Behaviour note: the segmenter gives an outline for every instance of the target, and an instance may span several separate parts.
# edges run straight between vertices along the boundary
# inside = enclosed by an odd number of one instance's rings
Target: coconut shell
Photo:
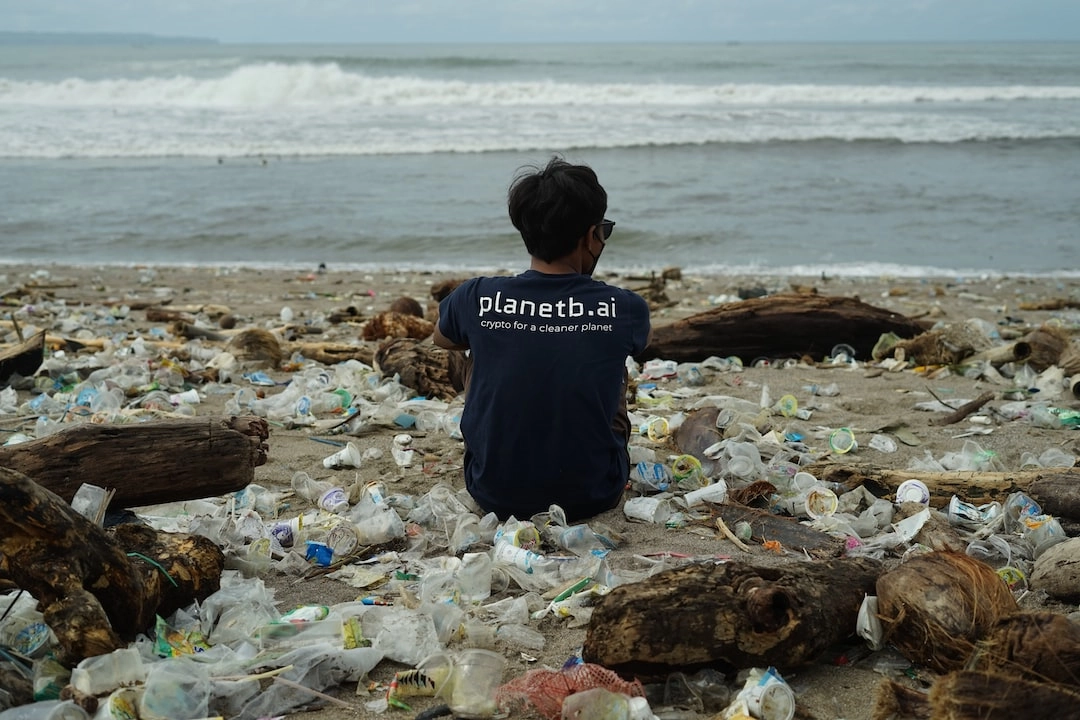
[[[980,641],[968,664],[968,669],[1009,674],[1040,682],[1054,682],[1080,688],[1080,626],[1063,615],[1045,612],[1023,612],[1004,618],[992,627],[984,639]]]
[[[423,318],[425,314],[423,308],[418,301],[410,297],[402,296],[392,302],[389,309],[392,312],[396,312],[405,315],[410,315]]]
[[[241,331],[228,342],[227,349],[244,365],[271,368],[276,368],[280,366],[284,358],[284,353],[279,340],[272,332],[258,327]]]
[[[953,672],[937,680],[930,690],[931,717],[935,720],[1057,720],[1077,717],[1080,694],[1075,688],[1058,684],[1035,682],[1020,678],[1012,673],[995,673],[972,671]]]
[[[990,566],[965,554],[950,552],[931,552],[913,557],[880,577],[876,584],[879,612],[886,642],[892,643],[903,656],[913,662],[943,673],[961,668],[979,640],[1000,618],[1017,612],[1018,606],[1009,589]]]
[[[1056,599],[1066,602],[1080,602],[1080,537],[1074,537],[1047,548],[1036,560],[1029,582],[1032,589],[1044,591]]]

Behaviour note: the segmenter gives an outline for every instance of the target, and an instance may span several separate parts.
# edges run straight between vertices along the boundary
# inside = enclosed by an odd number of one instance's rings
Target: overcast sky
[[[691,41],[708,42],[832,41],[1035,40],[1080,40],[1080,0],[0,0],[0,31],[145,33],[209,37],[225,42],[573,42]]]

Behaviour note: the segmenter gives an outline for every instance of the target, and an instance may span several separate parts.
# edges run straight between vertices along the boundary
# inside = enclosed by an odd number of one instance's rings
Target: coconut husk
[[[1053,683],[1040,683],[1020,678],[1011,673],[997,673],[973,671],[960,671],[938,678],[929,693],[933,720],[1054,720],[1076,717],[1080,694],[1075,688]]]
[[[392,302],[389,309],[392,312],[396,312],[405,315],[410,315],[423,318],[425,314],[423,308],[418,301],[410,297],[402,296]]]
[[[227,344],[226,349],[231,352],[243,365],[270,368],[277,368],[283,363],[284,353],[279,339],[273,332],[260,328],[250,328],[237,333]]]
[[[991,628],[986,637],[979,641],[966,669],[988,672],[999,672],[1035,681],[1057,683],[1080,688],[1080,626],[1063,615],[1044,611],[1020,613],[1003,618]]]
[[[928,694],[924,692],[902,685],[892,680],[884,679],[879,685],[875,692],[875,704],[870,720],[929,720],[931,713]]]
[[[377,340],[391,338],[404,338],[423,339],[429,337],[434,331],[434,324],[422,317],[391,311],[376,314],[364,325],[361,336],[365,340]]]
[[[1064,372],[1066,376],[1073,376],[1080,375],[1080,345],[1074,342],[1072,342],[1063,350],[1057,364]]]
[[[460,279],[450,279],[440,282],[434,283],[431,287],[430,292],[433,299],[439,302],[447,296],[461,284],[466,280],[462,278]]]
[[[1053,365],[1059,365],[1062,354],[1070,344],[1069,334],[1063,329],[1048,325],[1043,325],[1024,336],[1023,340],[1030,348],[1030,353],[1026,362],[1034,369],[1040,372]]]
[[[993,347],[992,341],[977,327],[971,323],[957,323],[924,332],[912,338],[897,342],[890,348],[894,357],[898,349],[903,352],[903,357],[920,365],[953,365],[962,362],[965,358]]]
[[[878,612],[884,631],[884,640],[893,644],[904,657],[913,662],[943,673],[961,668],[974,649],[975,645],[1000,618],[1017,612],[1018,606],[1009,589],[990,566],[965,554],[953,552],[931,552],[914,557],[877,579]]]

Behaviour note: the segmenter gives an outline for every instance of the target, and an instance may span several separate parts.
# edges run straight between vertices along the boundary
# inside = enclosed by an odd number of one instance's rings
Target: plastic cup
[[[765,720],[790,720],[794,717],[796,705],[793,690],[781,679],[769,671],[759,683],[747,689],[746,696],[747,706],[753,716]]]
[[[708,502],[720,504],[725,502],[727,497],[727,485],[722,479],[715,483],[707,485],[696,490],[686,493],[683,497],[687,507],[695,507],[704,503]]]
[[[799,471],[794,474],[792,481],[794,488],[797,492],[807,492],[813,488],[818,484],[817,478],[811,473],[804,471]]]
[[[900,484],[897,489],[895,499],[897,504],[909,502],[913,502],[921,504],[925,506],[929,504],[930,496],[930,492],[927,486],[921,481],[914,479],[910,479]]]
[[[271,534],[283,548],[291,548],[295,543],[299,535],[302,525],[302,519],[298,516],[280,521],[271,528]]]
[[[501,683],[506,659],[500,654],[484,649],[473,648],[461,651],[456,660],[449,684],[448,704],[454,716],[468,720],[485,720],[494,716],[496,711],[495,692]]]
[[[670,503],[665,499],[654,497],[643,497],[630,498],[625,501],[623,510],[627,519],[653,523],[664,523],[671,515]]]
[[[858,445],[854,435],[853,431],[846,427],[842,427],[832,431],[829,436],[829,446],[832,451],[838,454],[844,454],[856,449]]]
[[[343,488],[337,487],[332,487],[321,495],[319,499],[318,504],[322,509],[332,513],[339,513],[348,509],[349,505],[347,496]]]
[[[350,467],[359,468],[362,461],[362,456],[358,448],[352,442],[348,442],[344,448],[324,458],[323,463],[324,467],[330,469],[345,467]]]
[[[805,507],[807,515],[813,519],[817,519],[833,515],[836,511],[838,506],[838,499],[835,493],[830,489],[823,487],[818,487],[811,490],[807,495],[805,501]]]

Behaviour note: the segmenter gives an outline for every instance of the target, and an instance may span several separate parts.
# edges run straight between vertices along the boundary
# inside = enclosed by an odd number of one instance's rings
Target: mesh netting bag
[[[567,696],[594,688],[603,688],[633,697],[645,697],[644,688],[639,681],[625,681],[613,671],[597,664],[581,663],[558,670],[543,668],[532,670],[500,687],[495,695],[498,706],[504,712],[521,711],[530,706],[549,720],[560,720],[563,701]]]

